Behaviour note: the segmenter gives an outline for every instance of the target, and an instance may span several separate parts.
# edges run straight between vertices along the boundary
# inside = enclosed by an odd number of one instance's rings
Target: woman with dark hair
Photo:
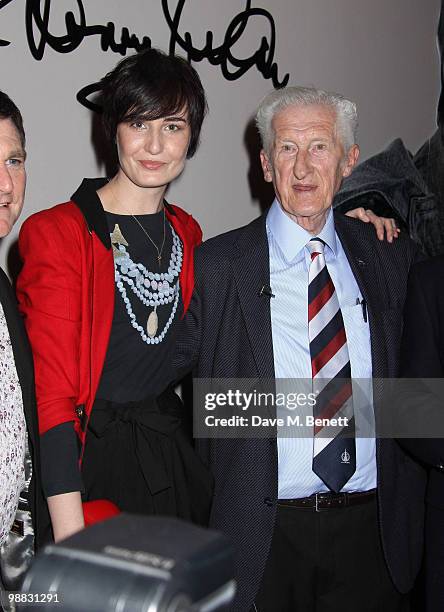
[[[164,201],[166,188],[183,170],[186,160],[195,153],[206,108],[205,94],[197,73],[185,60],[151,49],[124,59],[102,81],[103,125],[112,146],[117,146],[118,172],[110,179],[85,179],[69,201],[33,215],[23,225],[19,239],[24,265],[18,281],[18,296],[34,355],[42,453],[43,479],[56,542],[84,527],[82,501],[107,499],[126,512],[173,515],[205,524],[211,499],[211,479],[183,431],[181,402],[168,383],[174,378],[170,368],[176,321],[187,309],[193,288],[193,249],[201,240],[201,229],[195,220],[180,208]]]

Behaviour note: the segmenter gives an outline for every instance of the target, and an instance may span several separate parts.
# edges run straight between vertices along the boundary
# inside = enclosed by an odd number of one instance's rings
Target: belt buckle
[[[325,492],[315,493],[315,511],[318,512],[322,512],[327,511],[331,507],[328,503],[323,507],[321,506],[322,498],[323,497],[325,498],[326,494]],[[328,502],[328,500],[325,501]]]

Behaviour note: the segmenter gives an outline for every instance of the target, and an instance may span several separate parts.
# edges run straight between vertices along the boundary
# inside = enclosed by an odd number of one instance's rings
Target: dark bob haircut
[[[101,98],[103,113],[103,125],[110,142],[114,143],[118,124],[122,122],[141,120],[149,121],[175,115],[185,108],[188,110],[191,136],[187,157],[191,158],[197,149],[202,124],[207,108],[205,93],[197,71],[185,60],[177,56],[169,56],[157,49],[151,48],[128,57],[119,62],[116,67],[101,80]]]
[[[11,120],[18,132],[23,150],[25,147],[26,142],[22,116],[18,108],[5,92],[0,91],[0,119],[7,119]]]

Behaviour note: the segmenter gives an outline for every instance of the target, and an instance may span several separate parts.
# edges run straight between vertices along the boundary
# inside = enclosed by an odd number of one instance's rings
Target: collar
[[[107,249],[111,249],[111,245],[108,225],[103,207],[99,197],[97,194],[97,190],[104,186],[108,182],[108,178],[96,178],[94,179],[84,179],[79,187],[71,197],[71,199],[78,207],[81,211],[84,217],[90,232],[94,232]],[[168,218],[176,215],[174,208],[164,200],[164,204]]]
[[[272,234],[279,247],[288,262],[295,259],[313,236],[307,231],[291,219],[283,210],[276,197],[268,213],[266,221],[268,231]],[[333,213],[330,207],[325,224],[321,231],[315,236],[322,239],[336,258],[337,252],[337,244]]]

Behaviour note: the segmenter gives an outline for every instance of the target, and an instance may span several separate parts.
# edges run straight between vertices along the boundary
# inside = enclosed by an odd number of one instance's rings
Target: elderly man
[[[236,548],[237,610],[309,612],[403,610],[421,561],[424,473],[393,441],[353,436],[353,402],[350,396],[351,378],[389,377],[397,375],[402,315],[408,271],[417,254],[413,243],[404,235],[392,244],[378,240],[371,226],[332,212],[332,202],[343,178],[351,173],[360,153],[355,141],[357,121],[355,105],[342,96],[308,88],[292,87],[271,93],[261,103],[256,118],[263,144],[261,159],[265,180],[273,183],[276,197],[268,212],[247,226],[208,241],[196,252],[196,284],[191,306],[183,322],[178,344],[177,367],[194,367],[194,375],[201,378],[296,378],[311,379],[314,387],[327,377],[314,410],[337,417],[345,407],[346,424],[327,435],[316,429],[312,438],[242,439],[199,439],[199,451],[215,475],[215,492],[210,525],[230,535]],[[322,403],[323,394],[334,388],[341,399],[330,405]]]
[[[32,356],[11,285],[4,272],[0,268],[0,586],[9,590],[18,589],[35,548],[45,537],[43,525],[48,525],[46,506],[40,487],[39,471],[37,423],[35,404]],[[26,180],[25,161],[25,136],[21,114],[16,106],[6,94],[0,91],[0,238],[9,234],[23,207]]]

